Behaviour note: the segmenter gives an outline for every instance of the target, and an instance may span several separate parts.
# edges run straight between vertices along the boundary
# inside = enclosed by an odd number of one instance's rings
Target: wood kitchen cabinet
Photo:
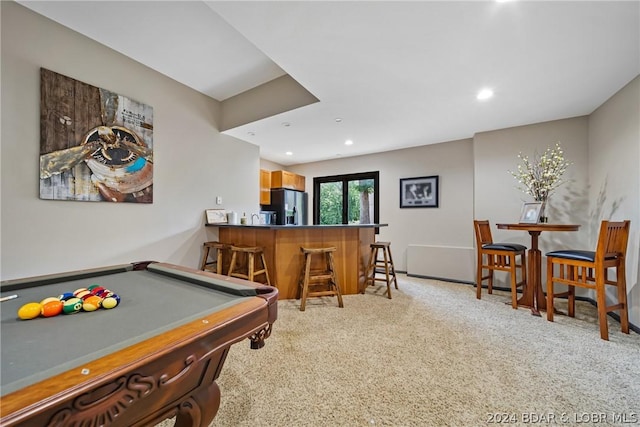
[[[260,205],[269,205],[271,202],[271,196],[270,192],[271,188],[271,171],[262,169],[260,171]]]
[[[305,191],[305,177],[291,172],[281,170],[279,171],[271,171],[271,188],[284,188],[297,190],[301,191]]]

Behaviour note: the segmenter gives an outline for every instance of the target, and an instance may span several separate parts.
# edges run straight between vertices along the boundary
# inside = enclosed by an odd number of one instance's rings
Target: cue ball
[[[102,299],[99,297],[94,295],[87,298],[83,300],[82,306],[83,310],[89,312],[97,310],[101,305]]]
[[[20,307],[17,313],[19,318],[23,320],[27,320],[35,318],[39,316],[41,312],[41,304],[34,302],[24,304]]]
[[[102,302],[102,307],[106,309],[110,309],[114,308],[118,305],[120,301],[120,297],[115,294],[113,295],[105,298]]]
[[[63,302],[59,300],[55,299],[52,301],[47,302],[44,304],[42,304],[41,312],[42,316],[47,317],[51,317],[56,316],[62,312],[63,308]]]
[[[82,308],[82,300],[78,298],[74,297],[64,301],[63,306],[63,313],[66,314],[73,314],[79,312]]]

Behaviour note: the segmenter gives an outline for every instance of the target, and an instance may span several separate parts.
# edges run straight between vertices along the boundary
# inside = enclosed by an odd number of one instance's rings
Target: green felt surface
[[[1,394],[4,395],[72,368],[91,368],[90,362],[98,358],[174,328],[205,315],[236,304],[249,297],[235,295],[238,291],[252,295],[251,288],[216,279],[201,281],[196,276],[187,274],[181,280],[179,271],[152,270],[108,272],[88,278],[67,277],[60,275],[55,283],[24,288],[7,290],[4,286],[0,288],[1,296],[19,294],[18,298],[0,303],[1,323],[0,329],[1,349]],[[95,283],[116,292],[121,298],[121,304],[112,310],[101,309],[97,311],[28,320],[17,319],[18,308],[27,302],[38,302],[47,297],[54,297]]]

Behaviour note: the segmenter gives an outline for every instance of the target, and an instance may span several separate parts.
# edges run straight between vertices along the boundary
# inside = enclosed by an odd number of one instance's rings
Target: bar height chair
[[[493,242],[489,220],[474,220],[474,227],[476,239],[477,255],[477,262],[476,295],[477,299],[481,299],[482,282],[487,279],[487,283],[488,294],[492,294],[493,289],[494,271],[506,271],[510,274],[511,302],[512,308],[517,309],[517,288],[525,286],[526,282],[526,246],[513,243],[497,243]],[[517,281],[517,271],[519,268],[521,272],[521,281]],[[520,264],[517,264],[517,257],[520,256]],[[483,275],[485,270],[487,270],[487,274]]]
[[[575,317],[575,287],[595,290],[601,339],[609,340],[607,313],[615,310],[619,311],[621,330],[625,335],[629,333],[628,307],[627,300],[625,263],[630,224],[629,220],[614,222],[603,220],[600,226],[597,244],[595,251],[576,250],[560,250],[547,253],[547,320],[553,321],[554,315],[554,297],[568,297],[568,316]],[[618,303],[607,306],[605,289],[607,285],[616,287]],[[554,284],[568,285],[568,292],[554,293]],[[615,269],[615,280],[609,279],[609,269]]]

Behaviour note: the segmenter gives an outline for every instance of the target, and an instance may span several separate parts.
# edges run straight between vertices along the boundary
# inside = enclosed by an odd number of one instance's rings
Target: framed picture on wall
[[[206,220],[207,224],[216,224],[227,223],[227,218],[225,209],[207,209],[205,212],[206,216]]]
[[[528,203],[524,203],[522,208],[521,215],[519,222],[521,223],[534,224],[539,222],[541,212],[543,204],[543,202],[530,202]]]
[[[439,176],[424,176],[426,177],[406,178],[400,179],[400,208],[427,208],[432,207],[437,208],[439,205]]]

